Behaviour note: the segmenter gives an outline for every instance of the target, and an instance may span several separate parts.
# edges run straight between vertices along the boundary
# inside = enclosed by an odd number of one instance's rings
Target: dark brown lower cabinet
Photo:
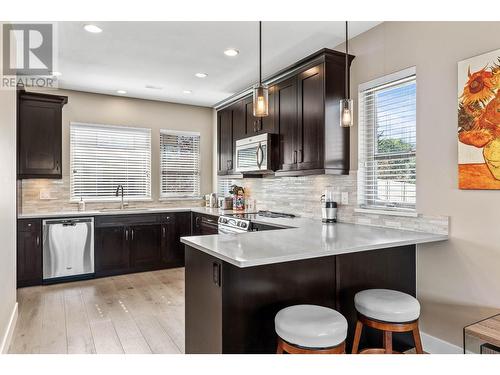
[[[385,288],[398,290],[416,296],[415,245],[394,248],[382,249],[260,266],[241,268],[220,260],[196,249],[186,246],[186,259],[185,272],[186,278],[185,305],[186,353],[275,353],[277,339],[274,328],[274,317],[281,308],[297,304],[314,304],[334,308],[345,316],[349,325],[347,348],[349,353],[352,344],[353,332],[356,321],[356,312],[354,306],[354,295],[359,291],[371,288]],[[365,327],[360,347],[381,347],[382,339],[381,333]],[[406,334],[394,334],[394,350],[403,351],[413,346],[411,338]]]
[[[17,246],[17,286],[22,287],[41,284],[43,276],[42,263],[42,243],[41,220],[37,219],[24,219],[18,221]]]
[[[137,272],[173,267],[179,267],[184,265],[184,249],[180,242],[180,237],[191,234],[191,212],[177,212],[179,213],[136,215],[123,215],[96,217],[95,224],[95,260],[96,276],[106,276],[124,273]]]
[[[95,272],[97,276],[102,276],[113,275],[127,272],[130,268],[130,248],[128,243],[129,229],[125,226],[119,224],[115,225],[107,225],[100,227],[96,226],[95,231],[95,245],[94,249],[95,267]]]
[[[142,224],[130,226],[130,246],[132,259],[131,264],[134,269],[139,271],[163,267],[162,266],[161,251],[162,240],[161,236],[162,228],[162,224]]]

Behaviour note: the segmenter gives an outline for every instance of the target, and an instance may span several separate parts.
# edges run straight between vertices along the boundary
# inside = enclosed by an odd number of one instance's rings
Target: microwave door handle
[[[259,155],[263,155],[262,148],[262,146],[259,142],[259,145],[256,151],[257,163],[258,168],[260,169],[262,165],[263,161],[263,160],[260,159]]]
[[[260,163],[259,168],[261,168],[261,167],[264,162],[264,153],[262,145],[259,145],[260,155],[261,153]]]

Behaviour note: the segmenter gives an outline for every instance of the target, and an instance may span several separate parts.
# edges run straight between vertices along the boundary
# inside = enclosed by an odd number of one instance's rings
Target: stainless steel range
[[[218,220],[218,232],[221,234],[234,234],[252,231],[263,230],[263,227],[252,222],[252,220],[256,220],[258,217],[277,218],[294,218],[296,215],[269,211],[259,211],[256,213],[240,213],[228,214],[220,216]],[[271,227],[267,227],[266,229],[271,229]]]

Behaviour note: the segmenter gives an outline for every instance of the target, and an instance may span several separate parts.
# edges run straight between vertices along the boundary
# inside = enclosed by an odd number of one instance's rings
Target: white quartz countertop
[[[211,215],[220,215],[223,213],[232,213],[232,210],[224,211],[217,208],[195,207],[153,207],[151,208],[124,208],[123,210],[117,209],[90,210],[86,211],[65,211],[57,212],[31,213],[19,214],[18,219],[52,218],[76,217],[95,216],[124,215],[156,213],[181,212],[196,212]]]
[[[356,252],[447,240],[448,236],[436,234],[346,223],[324,224],[319,220],[300,218],[284,218],[280,219],[268,218],[260,218],[252,222],[278,226],[285,229],[229,234],[184,237],[180,240],[185,244],[241,268],[291,261]]]

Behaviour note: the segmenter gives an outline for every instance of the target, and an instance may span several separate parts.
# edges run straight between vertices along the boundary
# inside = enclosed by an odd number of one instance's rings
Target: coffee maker
[[[337,203],[335,200],[335,193],[333,187],[327,187],[324,192],[324,193],[321,197],[322,219],[322,223],[333,223],[337,222]]]

